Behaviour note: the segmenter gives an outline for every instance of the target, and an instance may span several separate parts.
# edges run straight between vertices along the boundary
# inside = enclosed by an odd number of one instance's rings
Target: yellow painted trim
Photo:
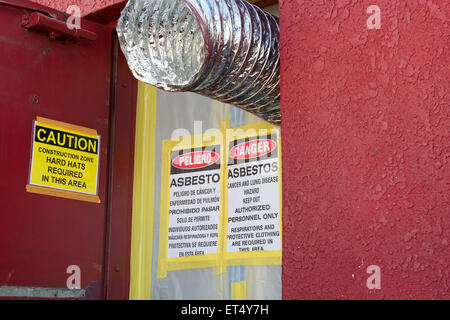
[[[138,89],[138,98],[136,116],[136,128],[135,149],[133,203],[132,222],[131,255],[130,260],[130,291],[129,296],[130,300],[141,300],[150,299],[152,266],[153,226],[154,208],[155,152],[156,140],[157,92],[156,88],[146,84],[139,82]]]
[[[231,283],[231,300],[247,300],[247,281],[243,281],[239,282],[235,282]]]
[[[225,201],[225,195],[227,192],[227,184],[225,180],[227,176],[228,168],[227,163],[228,159],[227,155],[226,134],[230,127],[230,119],[221,122],[221,130],[223,147],[222,158],[222,169],[221,176],[222,174],[221,185],[221,206],[222,206],[220,226],[219,239],[218,249],[219,255],[217,263],[217,275],[222,274],[227,272],[227,264],[224,258],[225,246],[227,233],[224,227],[225,223],[227,209]]]

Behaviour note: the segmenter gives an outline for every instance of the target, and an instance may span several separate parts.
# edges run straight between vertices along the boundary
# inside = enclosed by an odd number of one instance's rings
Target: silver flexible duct
[[[243,0],[130,0],[122,12],[117,28],[121,48],[127,59],[130,68],[137,79],[167,91],[192,91],[219,101],[237,106],[258,116],[269,122],[276,124],[281,123],[280,104],[279,69],[280,65],[279,44],[279,26],[277,18],[257,7]]]

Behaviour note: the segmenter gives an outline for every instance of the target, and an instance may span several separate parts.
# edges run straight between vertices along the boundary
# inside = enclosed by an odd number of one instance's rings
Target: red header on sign
[[[275,141],[268,139],[258,139],[247,142],[243,142],[233,147],[230,151],[230,157],[236,159],[250,159],[263,156],[271,152],[276,148],[277,144]]]
[[[182,169],[195,169],[209,166],[215,163],[219,160],[219,156],[217,153],[208,151],[197,151],[199,152],[194,152],[181,155],[177,157],[172,161],[172,165],[177,168]]]

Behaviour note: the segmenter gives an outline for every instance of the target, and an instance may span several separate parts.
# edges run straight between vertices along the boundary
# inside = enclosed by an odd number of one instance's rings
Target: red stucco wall
[[[450,299],[450,174],[449,166],[450,144],[449,133],[450,85],[449,33],[450,3],[446,0],[348,0],[326,1],[284,0],[280,2],[282,74],[283,193],[284,197],[283,226],[283,298],[288,299],[389,299],[394,298],[417,299]],[[381,30],[368,30],[366,8],[374,3],[381,8]],[[378,265],[381,269],[381,290],[369,290],[366,286],[368,265]]]
[[[82,12],[82,17],[94,12],[101,10],[105,8],[122,2],[126,2],[126,0],[31,0],[34,2],[56,9],[60,11],[65,12],[68,7],[72,5],[76,5],[79,6]]]
[[[62,12],[66,12],[68,7],[72,5],[77,5],[81,11],[81,16],[101,24],[107,24],[115,28],[115,22],[119,17],[122,9],[128,1],[126,0],[31,0],[31,1],[53,8]]]

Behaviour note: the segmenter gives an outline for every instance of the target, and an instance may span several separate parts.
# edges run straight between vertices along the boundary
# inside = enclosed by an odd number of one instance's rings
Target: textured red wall
[[[115,27],[115,21],[119,18],[121,10],[123,9],[128,0],[31,0],[31,1],[53,8],[62,12],[66,12],[67,8],[72,5],[76,5],[80,8],[81,12],[81,16],[101,24],[109,24],[111,23],[110,27]]]
[[[450,73],[449,42],[450,2],[446,0],[348,0],[326,1],[284,0],[280,2],[282,68],[281,72],[283,155],[284,230],[283,250],[283,299],[450,299],[450,272],[449,145]],[[368,30],[366,9],[373,3],[381,8],[381,30]],[[381,290],[369,290],[366,286],[368,265],[378,265],[381,269]]]
[[[63,12],[65,12],[68,7],[72,5],[76,5],[79,6],[82,12],[82,17],[94,12],[101,10],[105,8],[119,3],[126,2],[126,0],[31,0],[31,1],[53,8]]]

